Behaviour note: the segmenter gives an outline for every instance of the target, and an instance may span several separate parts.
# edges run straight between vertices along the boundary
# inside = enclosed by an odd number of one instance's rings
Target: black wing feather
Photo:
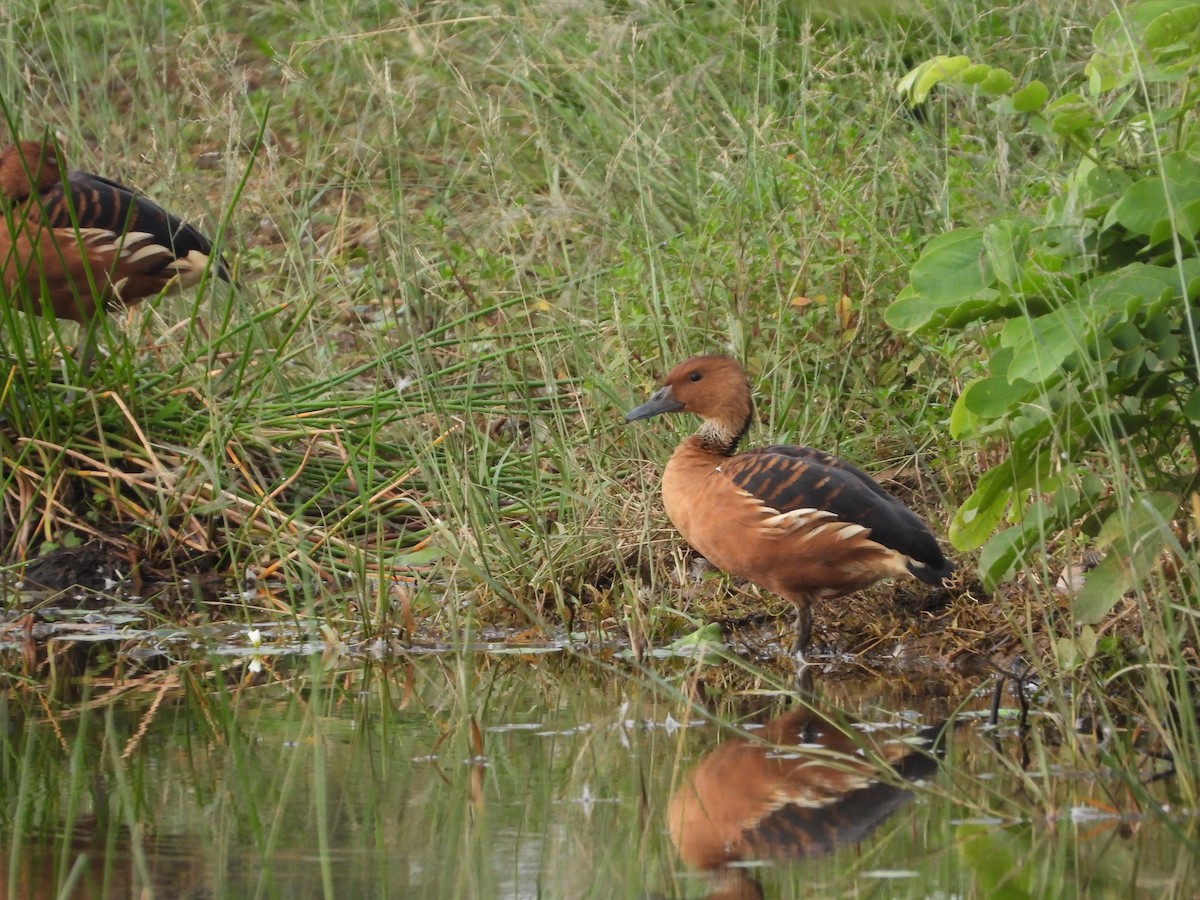
[[[737,486],[779,512],[810,508],[832,512],[839,520],[857,524],[870,529],[871,539],[916,560],[921,566],[911,568],[914,575],[931,584],[937,584],[954,569],[945,558],[934,536],[922,520],[860,469],[834,456],[808,447],[777,445],[744,452],[721,464],[721,468]]]
[[[151,234],[155,242],[171,249],[177,259],[184,258],[194,250],[211,257],[213,252],[212,242],[195,228],[128,186],[92,173],[73,171],[67,175],[67,187],[70,192],[69,201],[62,185],[56,185],[43,195],[46,223],[55,228],[88,227],[101,228],[120,234],[136,231]],[[215,273],[224,280],[229,280],[229,273],[224,261],[219,257],[213,261]],[[170,263],[164,260],[163,269]]]

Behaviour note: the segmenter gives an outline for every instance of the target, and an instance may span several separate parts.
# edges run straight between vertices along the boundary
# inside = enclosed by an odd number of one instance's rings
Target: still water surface
[[[261,658],[262,672],[215,652],[103,681],[76,679],[77,697],[49,698],[30,688],[0,691],[3,808],[0,896],[12,898],[619,897],[858,897],[1200,896],[1195,816],[1173,805],[1169,778],[1149,785],[1153,805],[1137,805],[1127,787],[1072,766],[1046,742],[1020,748],[1013,729],[985,727],[986,690],[946,734],[944,761],[922,749],[974,685],[840,677],[817,682],[819,718],[767,677],[738,666],[705,668],[676,660],[656,661],[653,672],[570,652],[431,653],[378,660],[334,658],[314,646],[312,654]],[[671,828],[693,867],[684,863],[672,841]]]

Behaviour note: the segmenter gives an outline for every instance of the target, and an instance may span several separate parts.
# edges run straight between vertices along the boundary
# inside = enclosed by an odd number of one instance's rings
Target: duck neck
[[[739,443],[749,429],[752,416],[748,415],[739,423],[715,419],[706,419],[692,438],[704,452],[728,458],[734,454]]]

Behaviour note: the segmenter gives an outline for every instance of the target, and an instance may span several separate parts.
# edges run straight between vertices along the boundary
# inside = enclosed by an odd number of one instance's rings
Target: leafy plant
[[[1200,1],[1151,0],[1111,12],[1093,31],[1094,52],[1083,71],[1084,84],[1055,96],[1040,80],[1021,83],[1007,71],[960,57],[934,57],[911,71],[898,86],[910,102],[921,102],[938,85],[948,84],[996,97],[991,106],[1059,147],[1074,169],[1040,215],[1015,213],[984,224],[956,229],[931,240],[910,272],[910,282],[885,314],[891,326],[913,333],[933,333],[980,322],[988,369],[965,386],[951,415],[955,438],[1006,439],[1007,457],[984,474],[956,514],[949,536],[959,549],[982,547],[980,566],[986,582],[995,584],[1010,576],[1018,560],[1048,534],[1081,522],[1109,554],[1074,603],[1077,621],[1097,622],[1125,592],[1142,581],[1163,549],[1174,539],[1167,524],[1196,484],[1200,431],[1200,276],[1200,144],[1196,116],[1200,85]],[[1099,476],[1098,453],[1106,453],[1115,477]]]

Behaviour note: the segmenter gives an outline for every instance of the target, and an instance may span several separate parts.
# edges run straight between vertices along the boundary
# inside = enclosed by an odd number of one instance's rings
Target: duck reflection
[[[757,860],[809,859],[862,840],[912,796],[903,785],[935,774],[947,723],[918,730],[841,725],[810,709],[798,709],[771,719],[751,736],[727,740],[702,759],[689,774],[669,802],[667,822],[671,840],[686,866],[710,873],[709,898],[761,898],[762,890],[749,868],[737,864]],[[896,777],[886,780],[888,769]]]
[[[0,858],[0,900],[101,900],[105,898],[172,898],[176,900],[209,900],[219,895],[211,865],[197,841],[184,835],[144,835],[136,837],[123,828],[108,829],[87,816],[77,821],[69,835],[26,835],[21,842],[19,857],[13,859],[9,853]]]

